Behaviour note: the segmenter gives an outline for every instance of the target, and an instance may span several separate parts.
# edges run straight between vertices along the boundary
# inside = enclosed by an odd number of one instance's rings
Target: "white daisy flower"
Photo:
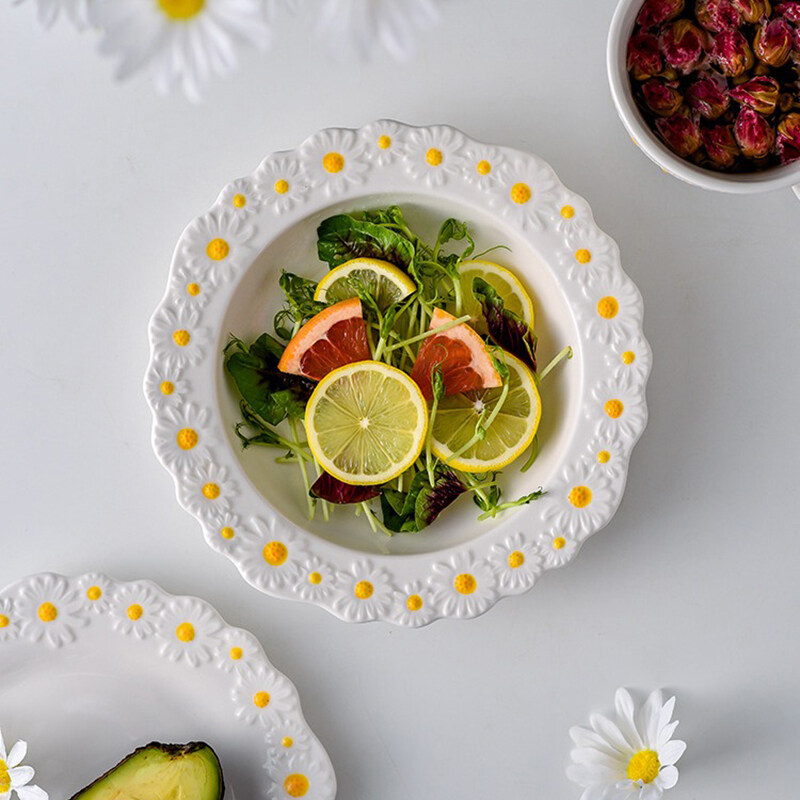
[[[18,633],[19,625],[19,620],[15,612],[13,598],[0,598],[0,642],[15,639]]]
[[[190,389],[188,382],[180,377],[175,371],[164,369],[154,365],[148,372],[145,381],[145,394],[150,404],[154,409],[158,410],[181,405],[183,399]]]
[[[339,59],[353,51],[361,59],[386,53],[395,60],[406,62],[413,54],[421,34],[429,34],[431,29],[439,23],[441,18],[436,3],[432,0],[323,0],[316,29],[316,35],[328,48],[333,57]]]
[[[256,538],[243,525],[239,516],[223,509],[216,513],[212,513],[203,523],[207,541],[216,550],[227,553],[238,552],[249,542]]]
[[[252,518],[248,527],[252,534],[246,543],[246,549],[239,564],[241,570],[246,579],[258,586],[276,588],[295,584],[301,573],[301,564],[307,556],[306,548],[298,538],[287,529],[276,529],[277,518],[273,517],[267,522],[258,518]]]
[[[172,661],[183,660],[194,666],[211,661],[219,646],[220,633],[223,627],[223,622],[217,613],[207,604],[188,598],[178,598],[169,602],[160,617],[157,633],[162,642],[159,653]]]
[[[624,689],[618,689],[615,696],[616,721],[594,713],[590,718],[591,728],[575,726],[568,732],[576,747],[570,753],[573,762],[566,770],[569,779],[585,789],[580,800],[660,800],[664,792],[676,785],[679,775],[675,764],[684,753],[687,744],[672,737],[679,722],[671,721],[675,704],[674,696],[664,703],[662,692],[657,690],[650,695],[642,707],[636,708],[630,694]]]
[[[48,28],[52,26],[58,18],[62,11],[78,30],[82,30],[87,27],[89,15],[89,0],[35,0],[39,23]],[[21,4],[25,0],[15,0],[15,5]]]
[[[35,774],[35,770],[29,766],[23,766],[22,762],[27,753],[27,743],[19,740],[7,751],[3,737],[0,731],[0,799],[9,800],[15,791],[20,800],[48,800],[48,793],[38,786],[30,784]]]
[[[471,560],[470,554],[460,553],[455,555],[448,561],[436,563],[433,568],[433,575],[430,580],[434,591],[434,601],[445,616],[473,617],[485,612],[493,603],[496,597],[496,582],[490,566],[484,562]]]
[[[497,175],[504,162],[504,157],[499,149],[488,145],[477,143],[468,145],[464,153],[463,175],[467,182],[487,191],[494,188],[497,182]]]
[[[202,309],[206,306],[213,296],[218,284],[218,275],[208,270],[200,278],[198,269],[185,262],[180,262],[171,274],[169,292],[179,306],[189,309]]]
[[[96,613],[106,613],[112,607],[113,599],[113,586],[110,580],[104,575],[97,573],[91,573],[81,577],[79,584],[83,597],[84,606]]]
[[[147,67],[159,92],[166,93],[179,86],[190,100],[199,101],[201,88],[213,74],[227,76],[238,66],[238,51],[242,45],[250,45],[263,50],[270,44],[271,34],[261,0],[159,0],[147,2],[140,0],[92,0],[91,21],[101,32],[100,51],[120,59],[117,77],[123,79]]]
[[[596,293],[596,287],[591,285],[603,282],[607,282],[614,272],[614,266],[620,262],[619,250],[617,244],[603,232],[595,228],[588,228],[584,230],[573,230],[567,236],[566,247],[559,252],[558,259],[561,265],[566,268],[566,275],[569,280],[578,282],[588,296]]]
[[[579,320],[585,328],[588,339],[606,344],[630,339],[641,329],[643,313],[641,295],[633,283],[615,271],[612,277],[596,284],[587,295],[588,302],[580,303],[578,309]]]
[[[364,144],[356,135],[355,131],[344,129],[326,129],[314,135],[301,146],[301,155],[305,170],[312,186],[317,187],[324,186],[332,196],[341,195],[350,185],[363,183],[368,166],[364,154]]]
[[[148,638],[155,632],[158,626],[159,616],[163,608],[163,604],[155,591],[146,585],[140,584],[130,584],[118,587],[114,596],[111,611],[113,629],[127,635],[132,635],[141,640]]]
[[[290,754],[295,755],[304,753],[308,749],[310,741],[308,730],[297,718],[285,718],[279,715],[273,722],[266,735],[267,749],[267,759],[263,766],[268,770],[274,770],[280,760]]]
[[[179,246],[179,251],[202,285],[203,278],[212,276],[222,282],[229,279],[248,264],[256,254],[250,242],[256,231],[243,215],[238,214],[235,209],[217,208],[192,221],[184,233]]]
[[[626,473],[628,458],[628,454],[619,439],[599,436],[594,438],[587,448],[584,461],[587,465],[599,471],[614,481]]]
[[[183,407],[167,409],[164,414],[158,417],[153,434],[153,442],[160,457],[169,468],[177,467],[183,470],[208,458],[208,446],[214,442],[216,438],[210,425],[210,414],[208,410],[200,408],[192,403],[188,403]]]
[[[233,498],[238,494],[236,484],[228,478],[228,472],[226,468],[216,466],[209,461],[196,467],[187,473],[179,488],[179,494],[182,505],[192,514],[206,520],[224,512],[230,511]]]
[[[577,466],[568,466],[564,469],[561,479],[548,489],[548,493],[540,502],[545,504],[542,514],[543,521],[564,535],[571,534],[576,535],[581,539],[595,532],[605,523],[612,513],[614,499],[609,487],[609,479],[598,470],[591,468],[585,464]]]
[[[587,417],[595,423],[596,434],[612,440],[621,437],[630,440],[635,440],[644,428],[647,420],[647,411],[641,386],[632,387],[610,380],[595,386],[591,393],[593,401],[587,408]]]
[[[304,561],[299,571],[295,586],[295,590],[303,600],[310,601],[316,600],[320,601],[329,598],[334,591],[336,574],[334,568],[313,555]]]
[[[416,180],[424,181],[428,187],[442,186],[450,176],[459,175],[463,170],[465,163],[463,152],[464,142],[463,136],[449,127],[441,126],[434,126],[429,128],[415,129],[411,130],[408,136],[404,157],[407,172]]]
[[[544,565],[547,569],[558,568],[563,566],[573,559],[578,549],[578,542],[574,535],[557,530],[540,533],[537,539],[537,550]]]
[[[606,354],[606,364],[613,369],[614,380],[618,383],[631,387],[644,387],[652,366],[652,352],[646,340],[638,336],[632,339],[622,341],[615,345],[613,351]]]
[[[255,670],[256,666],[264,660],[264,654],[260,644],[252,635],[245,631],[237,629],[226,629],[223,634],[220,648],[216,658],[216,663],[223,671],[241,674],[252,674]]]
[[[497,171],[497,179],[493,193],[493,204],[499,209],[502,216],[518,224],[524,229],[542,230],[552,215],[556,202],[556,195],[559,184],[556,175],[548,165],[531,158],[516,158],[502,164]]]
[[[17,608],[21,621],[20,635],[34,642],[44,639],[50,647],[59,647],[75,640],[75,629],[82,627],[88,622],[81,598],[76,590],[70,588],[67,580],[60,576],[46,574],[29,581],[22,586]]]
[[[436,611],[433,601],[433,596],[429,588],[420,581],[412,581],[404,586],[402,591],[395,593],[395,614],[393,618],[400,624],[417,627],[427,624],[435,617]]]
[[[405,150],[404,133],[403,129],[399,124],[389,120],[380,120],[366,126],[359,131],[359,135],[364,143],[366,153],[378,166],[385,166],[403,155]]]
[[[326,800],[335,794],[335,781],[332,770],[317,758],[307,753],[295,752],[290,751],[276,758],[275,763],[264,765],[268,770],[271,783],[266,792],[267,800],[286,800],[301,797],[305,800]]]
[[[256,171],[254,181],[254,189],[260,202],[272,208],[279,214],[289,211],[296,205],[304,202],[310,189],[310,178],[305,174],[299,161],[294,157],[278,154],[269,157],[263,161]]]
[[[369,560],[360,560],[353,564],[350,572],[340,572],[337,576],[338,596],[334,598],[333,608],[348,621],[362,622],[385,616],[391,606],[393,591],[390,577],[385,569],[374,567]]]
[[[232,691],[232,698],[236,708],[236,717],[249,725],[257,723],[269,728],[284,715],[294,715],[298,713],[299,707],[296,693],[290,681],[275,670],[262,664],[251,675],[239,675],[236,685]]]
[[[526,541],[522,534],[517,533],[494,545],[491,551],[490,560],[493,565],[501,587],[516,591],[523,591],[531,588],[541,571],[542,560],[540,555],[532,542]]]
[[[234,214],[243,215],[248,215],[253,213],[258,209],[259,203],[254,187],[250,179],[244,178],[233,181],[224,188],[219,197],[217,202],[228,210],[233,209]]]
[[[585,199],[579,196],[571,194],[565,189],[559,188],[554,201],[550,216],[551,221],[556,230],[563,233],[570,233],[576,236],[594,227],[594,219],[589,205]]]
[[[151,336],[157,361],[161,367],[173,373],[188,365],[196,364],[203,358],[209,337],[208,330],[199,326],[199,316],[195,310],[182,308],[176,310],[165,306],[157,312],[151,323]]]

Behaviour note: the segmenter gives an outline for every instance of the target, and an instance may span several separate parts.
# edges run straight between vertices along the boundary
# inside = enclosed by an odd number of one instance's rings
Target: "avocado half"
[[[185,745],[167,744],[153,742],[133,751],[110,770],[73,796],[70,800],[222,800],[224,796],[224,780],[219,760],[213,749],[205,742],[191,742]]]

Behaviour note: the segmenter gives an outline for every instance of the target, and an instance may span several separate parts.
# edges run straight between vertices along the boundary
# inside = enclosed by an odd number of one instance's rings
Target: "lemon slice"
[[[356,258],[338,266],[326,274],[318,284],[313,299],[322,302],[331,303],[358,296],[357,287],[362,287],[372,295],[381,309],[387,308],[415,291],[416,286],[408,275],[391,263],[373,258]]]
[[[440,400],[432,431],[432,450],[436,456],[458,470],[479,473],[501,469],[519,457],[529,447],[538,428],[541,415],[541,400],[534,378],[525,364],[511,354],[504,353],[509,372],[509,390],[505,401],[483,439],[458,456],[449,460],[452,455],[459,452],[473,436],[481,412],[485,409],[485,420],[491,414],[502,392],[502,388],[490,388],[444,397]]]
[[[479,260],[463,262],[460,266],[460,281],[462,297],[462,309],[460,314],[469,314],[472,318],[470,323],[475,330],[482,334],[487,334],[487,330],[480,303],[472,291],[473,277],[480,277],[496,290],[504,302],[505,308],[519,315],[532,328],[534,324],[534,308],[530,297],[519,279],[508,269],[492,262]]]
[[[308,442],[314,457],[327,472],[345,483],[357,485],[373,485],[387,482],[400,475],[417,460],[424,444],[428,422],[427,405],[417,384],[404,372],[381,362],[361,361],[335,369],[321,380],[312,394],[306,408],[305,423]]]

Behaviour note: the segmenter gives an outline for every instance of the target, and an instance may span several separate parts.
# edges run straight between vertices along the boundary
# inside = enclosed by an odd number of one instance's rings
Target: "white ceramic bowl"
[[[627,58],[627,45],[643,0],[620,0],[612,20],[608,38],[607,55],[607,68],[611,91],[619,116],[635,144],[654,162],[670,174],[688,183],[710,190],[743,194],[754,193],[789,187],[800,197],[800,162],[749,174],[729,174],[707,170],[679,157],[669,149],[649,127],[640,112],[632,95],[626,64]]]
[[[381,619],[404,625],[422,625],[442,616],[473,617],[488,609],[498,598],[527,591],[544,571],[571,561],[584,540],[608,523],[622,498],[630,452],[646,423],[645,387],[652,355],[642,332],[642,302],[638,291],[623,271],[616,242],[597,228],[586,201],[563,186],[549,165],[527,153],[478,142],[445,125],[416,128],[384,119],[358,130],[330,129],[316,133],[295,150],[272,154],[251,175],[227,185],[212,208],[187,226],[175,251],[166,293],[150,324],[152,354],[144,387],[154,415],[153,443],[157,455],[174,478],[179,502],[202,523],[208,544],[232,560],[247,581],[269,595],[310,601],[351,622]],[[476,234],[477,252],[501,243],[511,247],[491,257],[514,268],[533,293],[541,365],[569,344],[576,355],[546,379],[542,390],[544,410],[540,430],[540,454],[529,473],[510,468],[503,473],[504,497],[512,498],[543,487],[548,494],[536,502],[487,521],[477,522],[478,508],[463,498],[420,535],[377,536],[348,510],[337,511],[329,522],[307,520],[303,487],[294,465],[276,464],[274,451],[254,447],[242,452],[232,429],[239,416],[238,399],[223,368],[222,350],[231,332],[249,342],[272,327],[272,316],[283,300],[277,286],[281,268],[319,279],[327,270],[316,255],[316,227],[330,214],[384,206],[399,203],[413,227],[429,237],[447,216],[467,220]],[[454,577],[472,574],[474,592],[457,592]],[[569,500],[574,487],[587,487],[586,504],[578,508]],[[611,419],[603,410],[608,399],[620,400],[622,414]],[[181,449],[176,437],[187,427],[193,431],[190,450]],[[207,253],[208,243],[222,238],[226,244],[213,260]],[[365,580],[374,589],[367,598],[354,589]]]

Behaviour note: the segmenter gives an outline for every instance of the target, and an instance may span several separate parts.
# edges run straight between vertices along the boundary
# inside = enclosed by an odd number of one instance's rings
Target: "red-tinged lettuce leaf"
[[[491,338],[498,346],[516,356],[535,372],[537,368],[536,359],[537,338],[532,330],[522,318],[504,307],[503,299],[484,279],[477,277],[473,279],[473,293],[481,304],[484,318]]]
[[[342,482],[326,472],[323,472],[310,489],[310,495],[334,504],[351,504],[360,503],[375,498],[381,494],[380,486],[373,486],[353,485]]]
[[[444,468],[438,468],[435,473],[433,487],[428,481],[422,485],[416,497],[415,506],[415,519],[418,531],[431,524],[443,510],[455,501],[459,495],[466,491],[466,488],[454,471]]]

